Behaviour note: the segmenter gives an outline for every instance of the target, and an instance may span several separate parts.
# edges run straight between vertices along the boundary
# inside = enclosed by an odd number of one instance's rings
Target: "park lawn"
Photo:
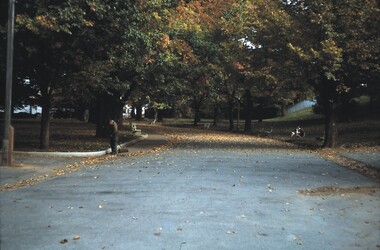
[[[265,137],[264,131],[272,131],[269,137],[284,142],[290,142],[306,148],[320,148],[323,142],[322,138],[324,133],[324,123],[322,118],[308,114],[309,111],[301,111],[297,114],[293,114],[291,118],[287,117],[265,120],[260,123],[253,121],[253,131],[246,136],[259,137]],[[53,151],[70,152],[77,151],[81,152],[98,151],[109,148],[109,142],[108,138],[99,138],[95,137],[96,128],[95,124],[87,123],[71,119],[53,119],[51,122],[50,135],[50,147],[48,151]],[[347,148],[360,148],[380,146],[380,120],[365,120],[339,124],[339,132],[338,143],[340,147]],[[20,151],[39,151],[39,143],[40,119],[13,119],[12,124],[15,128],[15,150]],[[176,120],[174,125],[173,119],[165,119],[164,125],[169,126],[177,126],[193,128],[191,119],[186,119]],[[290,138],[290,135],[296,126],[300,126],[305,130],[306,134],[305,138],[297,139]],[[134,137],[123,128],[120,132],[120,137],[119,142],[123,143],[134,139]],[[219,122],[216,127],[211,126],[209,130],[214,130],[227,132],[228,122],[224,120]],[[213,121],[209,120],[202,120],[198,128],[204,130],[202,123]],[[244,121],[240,120],[240,133],[243,133]],[[238,132],[230,131],[231,138]],[[141,122],[140,125],[150,126],[145,122]],[[158,123],[157,130],[160,127]]]
[[[268,134],[264,131],[272,131],[270,137],[277,140],[294,143],[302,147],[311,148],[319,148],[323,145],[324,127],[324,119],[322,115],[314,114],[311,107],[286,115],[288,116],[267,119],[262,122],[252,121],[252,136],[266,137]],[[379,146],[380,144],[380,119],[372,120],[366,118],[362,119],[361,117],[354,121],[338,124],[338,146],[345,148],[359,148]],[[191,127],[193,120],[191,119],[165,119],[164,122],[169,125],[186,126]],[[306,137],[299,139],[290,138],[291,133],[297,126],[301,126],[306,133]],[[210,129],[224,131],[228,129],[228,121],[222,120],[218,122],[216,127],[211,126]],[[213,123],[212,119],[203,119],[198,127],[199,129],[203,129],[203,123]],[[239,132],[243,134],[244,124],[244,120],[240,120],[240,128]]]
[[[266,120],[259,126],[274,128],[273,133],[274,138],[285,141],[293,141],[298,144],[314,147],[322,146],[324,133],[324,118],[322,115],[314,114],[311,107],[289,114],[284,117],[279,117]],[[366,115],[368,107],[366,107],[361,109],[360,114],[355,116],[353,121],[338,123],[338,145],[341,147],[348,148],[371,147],[380,145],[380,119],[368,119]],[[290,135],[296,126],[301,126],[306,132],[306,136],[300,140],[294,140],[290,139]]]
[[[96,124],[87,123],[72,119],[52,119],[50,126],[50,148],[42,151],[50,151],[71,152],[75,151],[82,152],[99,151],[109,148],[109,138],[99,138],[95,137],[96,131]],[[41,151],[39,148],[40,120],[38,119],[15,119],[11,121],[15,129],[15,142],[14,149],[17,151]],[[119,134],[119,142],[122,143],[129,141],[135,138],[135,137],[125,131],[121,130]]]

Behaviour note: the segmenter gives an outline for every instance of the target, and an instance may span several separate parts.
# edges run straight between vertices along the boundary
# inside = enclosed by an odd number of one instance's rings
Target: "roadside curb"
[[[100,151],[90,152],[30,152],[18,151],[14,151],[13,154],[19,156],[26,156],[53,157],[96,157],[105,155],[111,153],[111,148],[108,148],[108,149]],[[134,144],[147,139],[148,138],[148,134],[142,134],[140,137],[131,141],[118,145],[118,149],[125,147],[130,146]]]

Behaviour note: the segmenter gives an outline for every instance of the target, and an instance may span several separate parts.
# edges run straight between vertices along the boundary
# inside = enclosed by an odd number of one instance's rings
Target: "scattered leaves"
[[[350,159],[341,155],[339,150],[337,149],[322,149],[324,150],[315,151],[315,155],[316,154],[326,159],[336,163],[345,167],[361,173],[364,175],[368,176],[377,180],[380,180],[380,172],[378,169],[374,168],[369,165],[356,160]]]
[[[259,237],[260,236],[266,237],[269,235],[266,233],[258,232]]]
[[[55,170],[50,173],[14,183],[0,186],[0,192],[33,185],[50,177],[59,176],[76,171],[85,166],[99,164],[103,162],[117,159],[121,157],[131,157],[140,156],[149,153],[158,153],[179,144],[189,144],[196,145],[197,143],[208,144],[213,147],[222,147],[227,150],[230,148],[237,148],[241,146],[246,148],[248,144],[251,148],[289,149],[303,151],[294,144],[269,138],[263,138],[255,136],[217,131],[196,129],[192,128],[182,128],[159,126],[144,126],[143,129],[149,134],[164,134],[170,138],[168,142],[150,149],[140,151],[135,153],[112,155],[108,155],[100,157],[91,157],[87,158],[82,161],[71,164],[61,169]],[[339,154],[339,150],[333,149],[322,149],[324,150],[307,151],[318,155],[326,159],[337,163],[343,166],[361,173],[380,181],[380,171],[366,164],[344,157]],[[67,139],[65,145],[80,145],[84,143],[67,143]],[[268,187],[268,192],[273,192],[274,188]],[[67,130],[59,132],[65,134]],[[373,150],[379,150],[378,146]],[[241,183],[244,178],[240,178]],[[96,175],[94,179],[99,178]],[[307,191],[299,191],[301,193]],[[77,133],[75,136],[78,137]]]
[[[314,196],[328,196],[337,195],[344,196],[344,194],[362,194],[373,195],[378,192],[380,191],[380,186],[364,187],[341,187],[329,186],[326,186],[315,189],[313,189],[299,190],[298,193],[303,195]]]
[[[154,233],[155,236],[160,236],[161,234],[162,228],[157,228]]]

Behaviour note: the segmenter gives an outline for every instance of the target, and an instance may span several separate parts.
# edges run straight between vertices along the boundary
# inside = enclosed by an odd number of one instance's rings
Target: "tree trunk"
[[[197,105],[195,105],[194,108],[194,113],[195,111],[194,117],[193,126],[196,127],[200,121],[201,120],[200,117],[200,107]]]
[[[106,95],[102,95],[97,97],[97,120],[96,137],[107,137],[109,132],[108,127],[108,121],[112,119],[113,120],[117,122],[121,125],[120,122],[122,118],[122,111],[123,107],[122,102],[121,104],[119,100],[121,99],[116,96]]]
[[[336,102],[330,101],[326,104],[325,110],[326,108],[325,127],[325,136],[324,147],[333,148],[337,146],[337,133],[338,135],[337,118],[336,109],[337,105]]]
[[[214,108],[213,121],[213,126],[217,126],[218,118],[220,109],[218,104],[215,104]]]
[[[50,145],[50,119],[51,99],[51,94],[47,85],[42,91],[42,112],[41,116],[40,137],[40,149],[48,149]]]
[[[104,97],[101,96],[97,98],[97,108],[96,106],[97,114],[97,122],[96,133],[96,137],[103,138],[107,137],[107,125],[106,108],[107,110],[105,99],[104,101]]]
[[[376,82],[372,82],[368,85],[369,95],[369,110],[370,116],[372,119],[377,118],[379,118],[379,115],[378,110],[380,110],[380,88],[375,86],[378,86],[374,83]]]
[[[136,106],[136,114],[135,118],[138,122],[139,121],[142,119],[142,107],[140,104]]]
[[[130,114],[132,119],[135,119],[136,118],[135,107],[136,106],[132,106],[131,109],[131,114]]]
[[[281,105],[281,117],[285,117],[287,113],[286,109],[286,105],[284,103],[282,104]]]
[[[204,99],[204,95],[202,95],[199,100],[199,102],[195,96],[193,97],[193,101],[194,117],[193,126],[197,126],[198,124],[201,120],[201,116],[200,111],[203,99]]]
[[[251,133],[252,131],[252,111],[253,107],[252,96],[250,90],[246,89],[245,92],[245,107],[244,111],[245,117],[245,125],[244,132],[247,133]]]
[[[157,108],[155,108],[154,111],[154,121],[157,122],[159,117],[159,113]]]
[[[352,96],[346,93],[342,93],[344,94],[341,94],[340,102],[340,106],[339,119],[341,122],[349,122],[354,114],[355,114],[355,111],[352,106],[349,102]]]
[[[229,129],[231,132],[234,128],[234,118],[233,114],[234,104],[232,100],[229,100],[228,103],[228,113],[229,125]]]

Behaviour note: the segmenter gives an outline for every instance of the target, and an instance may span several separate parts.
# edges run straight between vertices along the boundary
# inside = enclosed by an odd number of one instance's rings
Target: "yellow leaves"
[[[38,30],[37,28],[32,21],[32,20],[29,16],[25,15],[17,15],[16,18],[16,23],[24,26],[29,30],[33,32],[37,32]]]
[[[56,20],[56,18],[51,17],[43,15],[36,16],[34,19],[26,15],[17,15],[16,18],[16,23],[22,25],[31,31],[37,33],[41,27],[47,29],[52,30],[56,30],[58,27]]]
[[[90,21],[86,21],[85,24],[86,27],[93,27],[94,26],[94,22]]]
[[[152,16],[158,21],[162,19],[160,15],[156,12],[154,12],[153,11]]]
[[[169,35],[165,34],[163,34],[161,39],[158,43],[158,44],[161,48],[165,50],[166,53],[170,52],[173,55],[167,55],[168,60],[170,56],[170,58],[175,59],[171,56],[176,56],[181,58],[183,63],[199,63],[199,60],[193,52],[193,50],[191,46],[185,41],[181,39],[177,40],[174,40],[170,39]]]
[[[288,48],[301,59],[306,61],[310,59],[310,56],[306,53],[305,52],[301,47],[295,46],[291,43],[288,43]]]
[[[170,46],[171,43],[170,38],[168,34],[163,34],[160,41],[156,43],[161,47],[161,48],[166,49]]]
[[[43,15],[36,16],[36,20],[39,25],[47,29],[49,29],[54,30],[58,28],[58,26],[54,17],[44,16],[45,15]]]
[[[229,0],[215,0],[203,1],[197,0],[199,1],[192,1],[188,3],[181,1],[180,5],[174,10],[173,10],[169,16],[169,26],[176,29],[188,31],[195,31],[199,32],[212,29],[219,28],[219,23],[222,19],[223,15],[228,9],[229,7],[233,5],[235,1]]]
[[[333,57],[341,57],[342,55],[343,50],[337,46],[337,45],[334,40],[330,39],[328,39],[321,42],[322,50],[325,54],[328,54],[332,56]]]
[[[147,65],[155,62],[155,59],[151,57],[145,56],[143,61],[145,62],[143,63]]]

